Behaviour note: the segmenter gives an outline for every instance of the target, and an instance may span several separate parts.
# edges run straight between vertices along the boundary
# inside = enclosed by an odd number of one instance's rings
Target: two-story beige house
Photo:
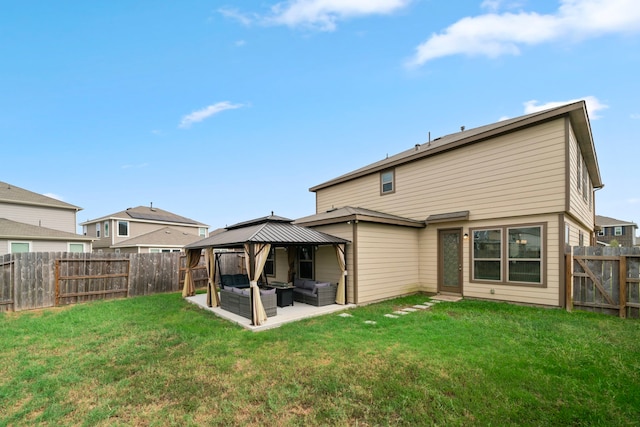
[[[297,223],[353,242],[347,246],[347,300],[352,303],[368,303],[420,291],[452,294],[487,299],[555,306],[564,306],[565,251],[571,246],[595,244],[595,209],[594,190],[603,187],[585,102],[579,102],[446,135],[313,187],[316,198],[316,214],[296,220]],[[330,255],[318,251],[315,258],[329,260]]]
[[[0,255],[19,252],[91,252],[93,239],[76,233],[76,215],[81,208],[71,204],[0,181]]]
[[[186,244],[192,243],[208,236],[208,225],[199,222],[149,205],[132,208],[81,223],[84,235],[95,238],[93,246],[94,252],[141,253],[180,252]]]

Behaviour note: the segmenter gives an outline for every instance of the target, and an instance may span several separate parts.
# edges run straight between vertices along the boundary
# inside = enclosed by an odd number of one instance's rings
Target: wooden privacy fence
[[[566,304],[569,311],[574,308],[617,315],[621,317],[640,317],[640,248],[634,247],[574,247],[572,253],[566,255]]]
[[[42,253],[23,253],[0,256],[0,311],[19,311],[79,303],[94,300],[146,295],[158,293],[182,291],[186,269],[186,256],[182,253],[135,254],[80,253],[44,252]],[[237,255],[221,257],[220,269],[225,274],[241,273],[243,267],[242,258]],[[205,287],[208,279],[203,256],[194,272],[195,287]]]

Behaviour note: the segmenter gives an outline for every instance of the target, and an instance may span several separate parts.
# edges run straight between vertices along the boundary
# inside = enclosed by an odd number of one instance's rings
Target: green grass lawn
[[[441,304],[394,319],[383,317],[397,308],[427,301],[425,296],[408,297],[351,310],[352,317],[324,316],[257,333],[247,331],[183,301],[178,294],[161,295],[79,305],[68,308],[0,315],[0,425],[56,424],[61,425],[416,425],[640,425],[640,322],[601,315],[474,301]]]

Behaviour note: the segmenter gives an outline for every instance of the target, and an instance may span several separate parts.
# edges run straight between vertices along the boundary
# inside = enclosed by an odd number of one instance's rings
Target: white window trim
[[[84,243],[72,242],[68,242],[67,245],[67,252],[72,252],[71,250],[71,246],[74,245],[81,245],[82,247],[82,251],[80,252],[85,252],[86,248]]]
[[[28,244],[28,251],[26,252],[32,252],[32,242],[30,241],[22,241],[15,240],[11,241],[8,241],[8,246],[7,253],[11,254],[12,252],[12,244],[16,243],[19,244]]]
[[[118,220],[116,226],[117,224],[117,236],[120,237],[129,237],[130,233],[130,222],[125,220]],[[126,223],[127,225],[127,233],[126,235],[120,234],[120,223]]]
[[[98,222],[96,224],[96,236],[97,238],[101,238],[101,224],[102,223]]]
[[[614,236],[622,236],[623,234],[623,227],[621,226],[615,226],[614,229]]]
[[[104,221],[104,228],[103,226],[104,232],[104,237],[109,237],[109,221]]]

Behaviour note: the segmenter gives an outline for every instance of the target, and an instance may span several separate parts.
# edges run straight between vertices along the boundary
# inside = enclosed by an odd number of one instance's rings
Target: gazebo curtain
[[[342,305],[346,304],[345,297],[345,284],[346,264],[345,249],[345,245],[336,244],[334,246],[336,253],[338,264],[341,272],[338,284],[336,296],[336,303]]]
[[[208,279],[207,292],[207,307],[219,307],[219,298],[215,283],[216,269],[216,265],[213,247],[209,247],[205,249],[205,262],[207,270]]]
[[[262,273],[270,251],[271,245],[267,243],[257,243],[255,244],[247,243],[244,245],[245,255],[245,259],[247,271],[250,274],[252,270],[251,263],[253,263],[253,277],[250,277],[250,288],[253,304],[253,317],[254,325],[260,325],[267,321],[267,316],[261,301],[259,289],[257,283]]]
[[[193,278],[193,274],[192,269],[196,267],[200,261],[201,253],[201,249],[190,249],[186,251],[186,270],[183,289],[182,294],[183,297],[186,297],[195,295],[195,286]]]

